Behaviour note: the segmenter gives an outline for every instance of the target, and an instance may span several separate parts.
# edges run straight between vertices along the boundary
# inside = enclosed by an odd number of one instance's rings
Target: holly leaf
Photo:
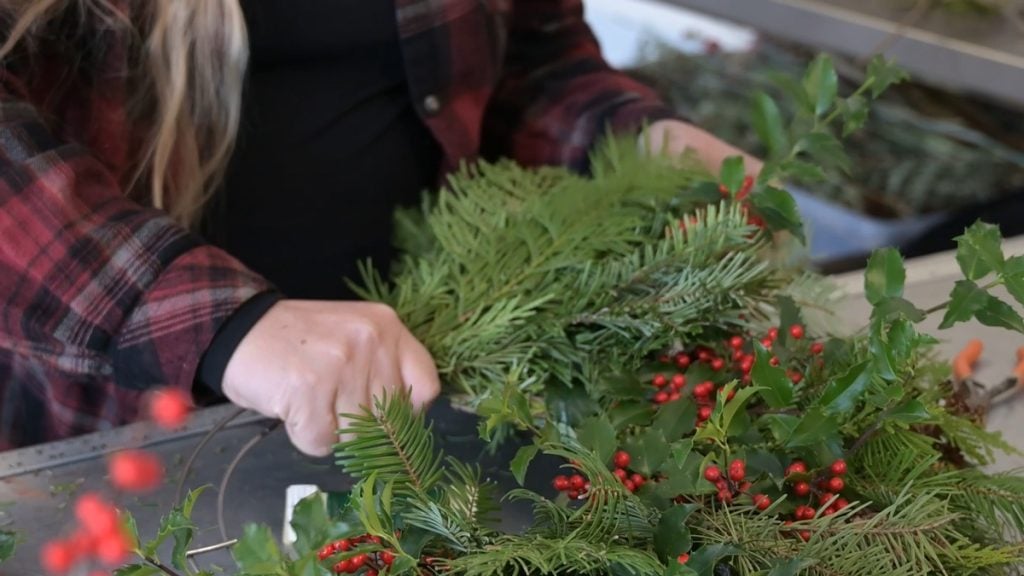
[[[839,108],[844,120],[843,132],[843,136],[846,137],[860,129],[866,124],[869,116],[869,106],[867,101],[864,97],[855,95],[840,101]]]
[[[810,102],[814,103],[814,113],[816,117],[821,117],[833,107],[838,91],[838,77],[831,59],[828,55],[823,54],[816,57],[809,66],[803,81],[804,88]]]
[[[968,280],[958,280],[955,285],[950,295],[950,301],[945,314],[939,326],[940,329],[947,329],[958,323],[969,321],[976,313],[987,305],[989,295],[972,281]]]
[[[655,552],[665,564],[675,562],[679,555],[690,551],[692,544],[692,540],[689,528],[686,525],[686,521],[693,512],[701,507],[696,504],[675,505],[664,512],[659,521],[654,537]]]
[[[865,84],[870,86],[870,90],[873,98],[877,98],[892,85],[902,82],[909,78],[908,74],[902,69],[895,65],[893,61],[887,59],[883,56],[876,56],[869,64]]]
[[[722,164],[719,178],[721,183],[734,195],[738,193],[741,189],[746,175],[743,158],[740,156],[733,156],[726,159]]]
[[[685,463],[693,448],[693,439],[684,439],[673,443],[670,450],[672,460],[677,467],[682,467]]]
[[[883,332],[885,325],[877,320],[871,323],[869,342],[869,351],[871,354],[875,375],[888,382],[895,380],[896,376],[894,368],[895,363],[895,359],[892,348],[886,340]]]
[[[786,155],[788,151],[788,138],[784,128],[781,113],[777,104],[773,98],[764,92],[756,92],[754,99],[754,107],[752,121],[756,132],[768,151],[769,158],[777,159]]]
[[[868,301],[876,307],[886,299],[902,297],[906,278],[906,273],[902,257],[897,250],[890,247],[875,251],[869,258],[865,274],[865,294]]]
[[[146,556],[154,557],[159,546],[169,538],[173,537],[174,543],[172,554],[172,565],[177,568],[183,570],[185,565],[185,553],[194,535],[195,527],[191,520],[191,516],[196,500],[205,490],[206,486],[190,491],[180,506],[174,507],[167,515],[163,517],[155,539],[145,545],[143,549]]]
[[[610,422],[617,432],[620,432],[631,426],[647,426],[652,422],[655,416],[655,410],[653,410],[649,401],[646,400],[642,401],[624,401],[609,409],[607,413]]]
[[[304,555],[314,550],[330,537],[330,522],[323,499],[323,494],[318,491],[298,501],[294,508],[290,524],[296,535],[295,550],[300,556]]]
[[[293,563],[288,566],[287,571],[288,576],[330,576],[331,572],[320,563],[315,555],[305,555]]]
[[[849,414],[870,385],[873,375],[871,368],[874,360],[867,360],[848,369],[847,373],[828,384],[818,403],[828,414]]]
[[[803,224],[795,200],[789,192],[775,187],[769,186],[750,197],[750,202],[756,213],[763,219],[770,229],[777,231],[781,230],[788,231],[802,242],[806,241],[803,228]]]
[[[1006,259],[1002,276],[1003,281],[1007,290],[1014,298],[1019,303],[1024,304],[1024,257],[1019,255]]]
[[[1001,247],[1002,237],[998,227],[981,222],[977,222],[955,239],[957,243],[956,259],[963,273],[968,280],[978,280],[992,272],[1002,272],[1004,268],[1004,258]]]
[[[873,306],[871,318],[885,322],[889,322],[900,318],[904,318],[915,323],[922,321],[926,317],[925,312],[906,299],[901,297],[886,297]]]
[[[133,564],[118,568],[113,572],[114,576],[155,576],[163,573],[160,569],[144,564]]]
[[[510,466],[511,471],[517,482],[521,487],[524,483],[526,473],[530,464],[539,451],[539,448],[535,445],[521,446],[512,460]]]
[[[774,71],[769,71],[765,73],[765,78],[771,82],[788,98],[796,105],[798,109],[809,114],[813,114],[815,105],[808,96],[808,94],[802,83],[791,75]]]
[[[764,388],[757,386],[749,386],[736,391],[733,384],[731,390],[736,392],[734,398],[726,402],[722,410],[721,423],[721,428],[726,431],[728,435],[737,435],[742,433],[744,429],[734,429],[732,425],[738,414],[747,415],[745,410],[741,412],[751,397],[758,392],[763,391]],[[730,388],[728,388],[719,394],[727,394]]]
[[[925,406],[920,400],[915,399],[907,402],[887,412],[889,420],[908,425],[932,421],[933,418]]]
[[[696,572],[699,576],[711,576],[715,566],[718,562],[727,557],[741,554],[743,552],[739,548],[726,544],[713,544],[703,546],[696,550],[691,556],[687,566]]]
[[[585,420],[577,431],[578,440],[587,448],[593,451],[603,463],[608,463],[615,451],[617,446],[615,430],[605,415],[591,417]]]
[[[17,542],[17,537],[15,532],[7,530],[0,530],[0,564],[12,557],[15,551]]]
[[[975,316],[978,321],[984,325],[992,327],[1000,327],[1024,333],[1024,319],[1021,318],[1020,314],[1009,305],[990,294],[985,293],[985,302],[983,306],[975,312]]]
[[[751,380],[754,385],[760,388],[761,395],[770,407],[778,409],[787,407],[793,402],[793,384],[781,367],[771,366],[770,361],[770,355],[760,343],[755,342],[755,362],[751,371]]]
[[[797,159],[791,159],[780,164],[776,176],[778,178],[783,178],[787,180],[792,180],[806,184],[818,183],[827,180],[827,176],[822,168],[816,164]]]
[[[808,568],[816,564],[816,560],[801,558],[794,558],[792,559],[779,559],[774,562],[771,570],[767,576],[796,576],[803,573]]]
[[[232,548],[232,556],[241,571],[248,574],[259,575],[274,575],[283,574],[282,555],[268,526],[249,523],[245,525],[242,537],[238,541]]]
[[[774,438],[778,442],[783,442],[792,436],[793,432],[800,422],[798,417],[787,414],[768,414],[759,419],[769,430]]]
[[[784,472],[783,466],[777,456],[768,451],[762,450],[753,450],[746,453],[746,461],[747,467],[751,472],[751,476],[755,476],[759,473],[763,473],[772,478],[779,479],[783,478]]]
[[[688,399],[682,399],[662,406],[659,410],[651,426],[655,429],[660,430],[670,443],[695,429],[697,410],[696,404]]]
[[[797,143],[794,150],[798,153],[806,153],[826,168],[836,168],[848,174],[850,170],[851,162],[842,145],[836,137],[829,133],[821,131],[816,131],[804,135]]]
[[[588,417],[600,412],[598,405],[582,386],[569,387],[562,384],[553,384],[546,387],[545,392],[545,403],[548,413],[555,417],[558,421],[566,422],[573,426],[578,424]],[[630,392],[635,394],[636,386],[635,380],[621,380],[621,385],[631,388]],[[527,406],[526,413],[530,411]],[[620,380],[614,383],[619,384]]]
[[[823,438],[834,434],[837,428],[837,424],[834,418],[827,415],[820,407],[814,407],[805,412],[786,443],[786,448],[795,448],[814,445],[820,443]]]
[[[660,430],[650,428],[641,435],[630,438],[626,443],[626,450],[631,456],[633,460],[631,467],[638,471],[645,476],[649,476],[654,472],[658,470],[669,454],[669,444]]]

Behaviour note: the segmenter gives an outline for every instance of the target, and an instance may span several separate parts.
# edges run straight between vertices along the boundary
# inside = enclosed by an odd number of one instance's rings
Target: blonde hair
[[[181,224],[195,225],[203,205],[221,180],[234,147],[240,116],[243,81],[248,57],[248,43],[244,19],[238,0],[0,0],[0,8],[10,23],[6,40],[0,49],[0,58],[6,59],[16,48],[30,55],[42,47],[51,28],[70,19],[80,39],[115,38],[130,52],[128,73],[130,80],[129,125],[142,129],[143,144],[131,153],[132,169],[124,188],[130,193],[143,193],[152,205],[167,211]],[[74,62],[77,55],[69,54],[67,62]]]

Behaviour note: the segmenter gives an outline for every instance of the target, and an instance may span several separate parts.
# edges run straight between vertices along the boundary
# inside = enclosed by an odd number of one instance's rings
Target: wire
[[[274,421],[267,426],[245,444],[239,451],[228,466],[223,476],[218,490],[217,505],[217,520],[221,536],[223,540],[228,540],[223,511],[227,485],[235,469],[241,460],[248,451],[280,426],[281,421]]]
[[[223,418],[210,430],[205,435],[193,450],[185,464],[179,477],[175,492],[174,503],[181,502],[183,487],[200,452],[213,437],[232,421],[246,412],[245,409],[239,408]]]

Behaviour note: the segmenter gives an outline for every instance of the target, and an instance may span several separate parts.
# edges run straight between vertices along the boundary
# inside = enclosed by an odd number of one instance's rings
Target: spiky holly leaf
[[[808,155],[826,169],[833,168],[839,169],[845,173],[849,173],[851,168],[851,161],[839,140],[829,132],[817,131],[805,135],[796,143],[795,148],[796,153],[804,153]]]
[[[873,98],[877,98],[891,86],[902,82],[908,79],[909,75],[892,61],[882,56],[877,56],[869,63],[867,76],[864,84],[870,86],[870,90]]]
[[[925,406],[920,400],[915,399],[907,402],[887,412],[888,419],[906,425],[916,424],[928,422],[934,419]]]
[[[873,366],[873,360],[867,360],[852,367],[842,376],[837,378],[827,386],[818,403],[827,413],[848,414],[855,408],[857,402],[868,388],[874,375]]]
[[[703,546],[691,554],[690,560],[686,565],[700,576],[712,576],[715,567],[719,562],[728,557],[742,554],[742,550],[735,546],[727,544],[713,544]]]
[[[990,294],[985,293],[983,306],[975,312],[975,316],[978,321],[986,326],[1006,328],[1018,332],[1024,332],[1024,320],[1018,312],[1009,305]]]
[[[232,555],[240,570],[246,574],[259,575],[270,575],[283,574],[283,558],[269,527],[255,524],[246,524],[242,535],[232,549]]]
[[[540,450],[536,445],[528,445],[520,447],[510,464],[510,469],[518,484],[522,486],[525,482],[525,478],[529,465]]]
[[[667,564],[675,561],[680,554],[689,552],[692,546],[692,540],[690,531],[686,524],[687,519],[701,506],[696,504],[675,505],[662,514],[655,532],[654,539],[655,552],[661,560]]]
[[[755,362],[751,372],[751,380],[753,384],[762,388],[761,395],[769,406],[776,409],[787,407],[793,402],[793,384],[782,368],[771,365],[771,354],[759,343],[755,343]]]
[[[993,225],[978,222],[966,229],[965,233],[955,239],[957,243],[956,259],[966,279],[975,281],[980,279],[992,272],[1002,272],[1004,268],[1004,258],[1001,246],[1002,240],[999,228]]]
[[[146,557],[155,557],[158,549],[167,539],[173,537],[174,543],[171,563],[176,568],[184,571],[186,562],[185,555],[188,547],[195,535],[196,527],[191,519],[192,511],[197,500],[207,487],[205,486],[189,492],[181,505],[174,507],[169,514],[163,517],[155,539],[141,547]],[[129,519],[130,523],[134,526],[134,519]]]
[[[781,189],[769,186],[750,197],[750,202],[754,210],[765,222],[771,230],[789,232],[802,242],[806,241],[803,226],[795,200],[789,192]]]
[[[906,279],[906,273],[902,257],[896,249],[886,248],[874,252],[869,259],[865,274],[865,294],[868,301],[875,306],[880,305],[885,299],[902,297]]]
[[[950,296],[950,301],[939,328],[944,329],[950,328],[957,323],[969,321],[982,309],[989,303],[989,295],[971,280],[961,280],[956,282]]]
[[[593,451],[603,463],[609,462],[617,447],[615,429],[609,421],[607,415],[602,415],[589,418],[583,422],[577,432],[579,440],[583,446]]]
[[[814,103],[814,113],[816,117],[821,117],[832,108],[838,93],[838,77],[831,58],[827,55],[821,54],[814,59],[808,68],[803,80],[803,86],[810,102]]]

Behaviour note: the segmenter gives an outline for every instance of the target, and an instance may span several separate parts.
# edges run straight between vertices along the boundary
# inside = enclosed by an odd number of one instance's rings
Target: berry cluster
[[[570,476],[560,475],[556,476],[553,481],[554,488],[560,492],[565,492],[570,500],[581,500],[586,498],[591,488],[591,483],[583,476],[579,474],[575,474]]]
[[[790,490],[795,497],[802,498],[808,498],[809,502],[814,501],[812,492],[816,492],[818,508],[828,506],[821,513],[826,516],[832,515],[846,508],[849,504],[847,500],[839,495],[845,489],[845,482],[842,477],[847,474],[847,465],[844,460],[840,459],[835,461],[825,470],[821,472],[821,476],[816,485],[817,491],[813,490],[811,483],[807,481],[810,477],[805,463],[797,459],[786,468],[785,474],[790,484]],[[817,509],[809,505],[798,505],[794,511],[793,518],[784,522],[787,526],[797,521],[814,519],[818,513]],[[800,530],[797,535],[806,542],[810,537],[810,530]]]
[[[318,551],[318,558],[322,561],[326,561],[339,554],[356,552],[333,564],[332,571],[338,574],[355,574],[363,571],[364,576],[377,576],[380,571],[392,566],[396,556],[389,550],[378,550],[382,543],[381,537],[366,534],[355,537],[343,539],[327,544]],[[372,551],[362,552],[358,551],[361,545],[368,545],[373,547]]]
[[[642,475],[634,471],[630,474],[629,467],[632,457],[626,452],[621,450],[616,452],[613,458],[613,463],[615,467],[612,472],[630,492],[636,492],[646,483],[647,479]]]
[[[736,459],[729,463],[727,474],[723,474],[720,468],[716,465],[709,465],[704,472],[704,478],[716,486],[717,490],[716,499],[723,504],[731,504],[736,496],[747,493],[750,489],[752,483],[747,480],[746,465],[744,460]],[[753,504],[760,510],[767,510],[771,505],[773,500],[768,496],[760,493],[752,495]]]

